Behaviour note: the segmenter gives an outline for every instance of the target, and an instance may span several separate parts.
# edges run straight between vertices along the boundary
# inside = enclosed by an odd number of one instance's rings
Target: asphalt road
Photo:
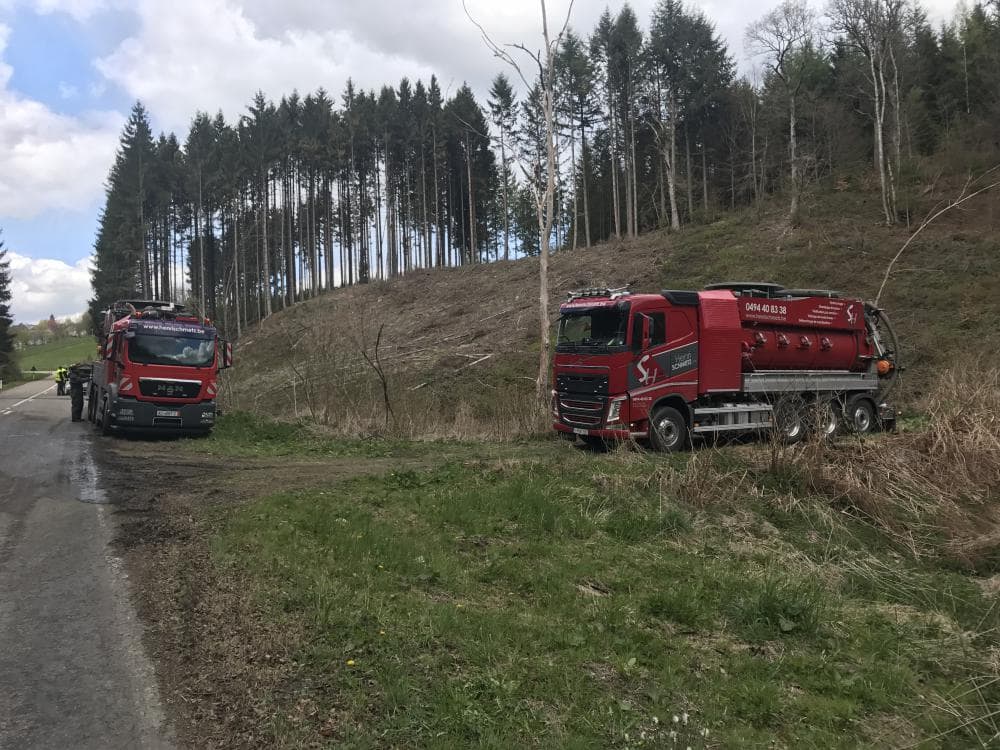
[[[101,750],[173,747],[158,697],[153,670],[142,649],[141,628],[130,603],[127,575],[111,544],[115,531],[114,508],[102,492],[100,466],[94,461],[98,438],[88,423],[71,423],[69,397],[57,397],[51,380],[0,392],[0,750],[31,748],[92,748]]]

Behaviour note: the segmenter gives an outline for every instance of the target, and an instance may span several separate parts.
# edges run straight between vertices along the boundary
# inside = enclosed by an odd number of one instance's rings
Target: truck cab
[[[668,391],[679,401],[686,403],[696,398],[698,389],[698,333],[697,296],[687,292],[666,292],[659,294],[629,294],[622,291],[586,290],[576,293],[562,306],[555,351],[552,409],[555,429],[565,433],[605,439],[648,438],[648,409],[655,395]]]
[[[116,430],[131,429],[182,431],[188,433],[206,433],[215,425],[218,372],[232,365],[232,346],[221,339],[211,321],[189,314],[181,307],[170,303],[141,301],[119,302],[105,313],[104,338],[100,346],[101,360],[94,365],[88,417],[106,433]]]

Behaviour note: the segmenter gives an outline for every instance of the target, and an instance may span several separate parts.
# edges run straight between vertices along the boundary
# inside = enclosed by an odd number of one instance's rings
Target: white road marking
[[[12,410],[23,404],[31,401],[38,397],[47,393],[56,388],[55,383],[48,388],[18,402],[17,402],[2,413],[5,415],[11,414]]]

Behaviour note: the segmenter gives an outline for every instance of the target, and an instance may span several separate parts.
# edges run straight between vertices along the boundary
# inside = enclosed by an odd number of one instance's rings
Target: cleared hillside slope
[[[338,290],[277,313],[244,336],[238,347],[238,365],[227,379],[228,405],[274,417],[309,417],[347,434],[392,431],[405,436],[438,435],[506,437],[540,427],[538,410],[530,405],[538,347],[536,307],[538,262],[536,258],[479,266],[414,272],[403,279]],[[712,281],[744,279],[775,281],[789,286],[830,288],[873,298],[889,262],[913,230],[879,226],[874,193],[845,188],[815,196],[805,206],[803,226],[792,230],[785,221],[783,203],[726,215],[710,224],[687,227],[680,233],[655,232],[633,239],[555,253],[551,266],[553,313],[568,290],[590,285],[632,285],[633,290],[700,287]],[[996,357],[1000,332],[1000,194],[988,194],[943,217],[924,232],[901,259],[882,299],[902,338],[907,369],[897,400],[918,412],[929,381],[945,366],[960,360]],[[915,217],[957,194],[958,186],[941,182],[921,196]],[[391,415],[387,414],[381,383],[372,361],[381,328],[378,359],[386,378]]]

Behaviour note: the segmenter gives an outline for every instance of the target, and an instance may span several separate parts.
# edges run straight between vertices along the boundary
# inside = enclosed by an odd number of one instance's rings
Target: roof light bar
[[[614,300],[631,294],[627,286],[618,288],[589,288],[572,291],[567,294],[567,301],[572,301],[585,298],[608,298]]]

